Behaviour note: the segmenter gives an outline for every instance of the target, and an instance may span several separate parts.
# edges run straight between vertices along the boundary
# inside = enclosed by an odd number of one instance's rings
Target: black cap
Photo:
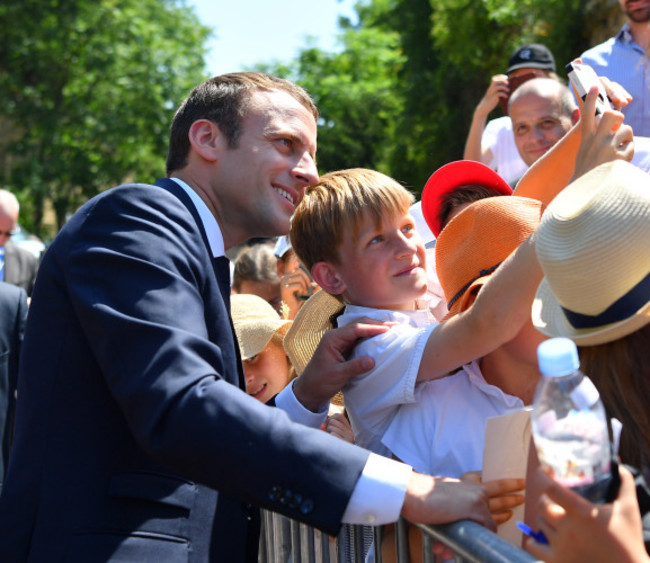
[[[521,68],[529,68],[540,69],[552,72],[556,72],[556,65],[553,55],[547,47],[541,44],[526,44],[516,50],[510,58],[506,74]]]

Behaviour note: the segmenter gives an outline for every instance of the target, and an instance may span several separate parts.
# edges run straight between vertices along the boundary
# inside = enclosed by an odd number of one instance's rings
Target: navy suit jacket
[[[23,289],[4,282],[0,282],[0,488],[3,482],[12,442],[15,411],[17,382],[19,359],[28,311],[27,296]]]
[[[131,184],[108,190],[85,204],[58,234],[42,260],[30,310],[21,361],[15,441],[0,504],[0,553],[3,561],[212,561],[236,562],[256,559],[255,505],[275,510],[334,534],[369,453],[319,431],[294,424],[280,409],[268,407],[242,392],[235,341],[202,226],[187,195],[173,181],[163,179],[158,186]]]

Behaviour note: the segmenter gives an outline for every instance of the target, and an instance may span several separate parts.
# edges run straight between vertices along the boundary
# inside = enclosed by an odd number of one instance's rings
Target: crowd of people
[[[646,561],[650,526],[650,418],[645,407],[650,394],[645,356],[650,336],[650,176],[644,138],[649,135],[645,73],[650,34],[650,5],[619,0],[629,20],[617,36],[581,55],[597,69],[614,109],[596,115],[597,88],[578,100],[556,73],[554,56],[544,44],[526,44],[512,54],[505,74],[493,77],[472,118],[464,158],[433,171],[419,202],[400,183],[378,171],[356,168],[319,174],[315,164],[318,112],[307,92],[292,82],[253,71],[213,77],[195,88],[177,110],[171,126],[166,177],[151,185],[128,183],[104,192],[85,203],[60,231],[39,263],[34,287],[8,289],[2,319],[8,325],[1,372],[0,555],[6,561],[257,561],[261,506],[336,535],[345,524],[384,525],[403,517],[414,523],[438,524],[469,518],[495,531],[526,501],[527,523],[548,540],[526,538],[524,547],[545,561]],[[579,345],[583,370],[591,376],[610,415],[622,421],[618,495],[612,503],[592,504],[539,470],[516,477],[481,480],[487,418],[521,410],[531,404],[538,379],[536,345],[552,336],[567,336]],[[0,225],[5,243],[19,212],[11,195],[0,190]],[[491,123],[486,120],[500,102],[507,114]],[[9,282],[9,249],[0,261]],[[363,545],[369,557],[379,548],[370,540]]]

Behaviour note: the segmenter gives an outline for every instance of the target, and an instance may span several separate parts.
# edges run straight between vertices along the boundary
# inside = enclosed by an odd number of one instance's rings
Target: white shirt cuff
[[[382,525],[397,521],[400,515],[406,492],[407,485],[412,472],[412,467],[394,460],[371,453],[360,477],[354,489],[342,518],[342,522],[347,524]]]
[[[314,428],[320,428],[327,418],[329,404],[326,403],[315,413],[304,407],[298,400],[293,392],[293,383],[285,387],[281,392],[276,395],[275,402],[276,407],[281,409],[287,413],[292,421]]]

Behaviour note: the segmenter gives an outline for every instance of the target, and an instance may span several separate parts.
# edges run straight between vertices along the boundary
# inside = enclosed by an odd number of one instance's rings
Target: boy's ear
[[[312,267],[311,273],[314,280],[318,285],[328,293],[335,295],[340,295],[345,291],[346,287],[344,282],[339,276],[335,267],[329,262],[322,261],[314,264]]]

